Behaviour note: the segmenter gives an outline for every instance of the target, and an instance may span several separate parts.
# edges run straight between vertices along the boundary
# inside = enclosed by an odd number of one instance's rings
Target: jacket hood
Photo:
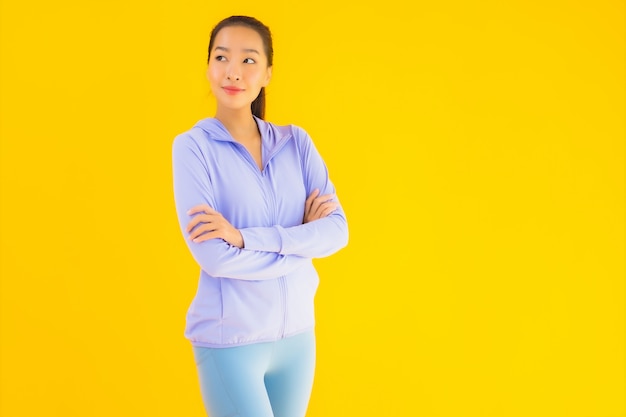
[[[256,122],[260,132],[263,146],[266,152],[272,154],[278,151],[292,136],[292,131],[291,126],[278,126],[257,117],[253,116]],[[205,118],[197,122],[194,127],[199,128],[208,134],[209,139],[223,141],[236,142],[224,125],[217,118]]]

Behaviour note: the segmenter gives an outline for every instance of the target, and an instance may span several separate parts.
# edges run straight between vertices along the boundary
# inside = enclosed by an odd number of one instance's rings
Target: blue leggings
[[[194,347],[194,355],[198,370],[203,401],[209,417],[305,417],[313,382],[315,363],[315,334],[311,331],[274,342],[260,343],[228,348],[212,348]]]

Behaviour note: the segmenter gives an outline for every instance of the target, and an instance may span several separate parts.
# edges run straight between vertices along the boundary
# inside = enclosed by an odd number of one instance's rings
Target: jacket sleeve
[[[348,241],[348,230],[346,218],[341,204],[335,211],[328,216],[305,224],[285,228],[280,226],[266,227],[255,227],[240,229],[244,240],[245,250],[257,251],[257,250],[273,252],[283,255],[295,255],[310,258],[318,258],[331,255],[347,245]],[[322,158],[308,134],[303,129],[294,126],[293,133],[301,148],[301,161],[307,196],[317,187],[320,191],[320,195],[327,194],[336,194],[335,188],[330,180],[327,168]]]
[[[175,204],[180,227],[187,245],[194,259],[207,274],[214,277],[232,278],[246,280],[261,280],[272,279],[285,275],[310,262],[308,258],[270,252],[240,249],[229,244],[221,239],[212,239],[199,243],[192,242],[188,239],[185,229],[192,217],[187,215],[187,211],[196,205],[205,203],[214,208],[215,202],[205,160],[198,145],[189,134],[184,133],[176,137],[173,144],[173,180]]]

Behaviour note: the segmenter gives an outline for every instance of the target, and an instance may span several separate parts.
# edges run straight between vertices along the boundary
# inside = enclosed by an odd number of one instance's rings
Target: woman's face
[[[218,105],[230,109],[250,108],[250,104],[258,96],[260,89],[268,84],[271,77],[271,67],[268,66],[262,38],[256,31],[244,26],[230,26],[222,29],[215,36],[207,70],[207,77]]]

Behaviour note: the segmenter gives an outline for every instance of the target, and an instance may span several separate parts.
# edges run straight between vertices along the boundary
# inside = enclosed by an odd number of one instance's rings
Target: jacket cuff
[[[252,250],[259,251],[280,253],[282,246],[282,242],[280,233],[276,227],[252,227],[240,229],[244,242],[244,250]]]

